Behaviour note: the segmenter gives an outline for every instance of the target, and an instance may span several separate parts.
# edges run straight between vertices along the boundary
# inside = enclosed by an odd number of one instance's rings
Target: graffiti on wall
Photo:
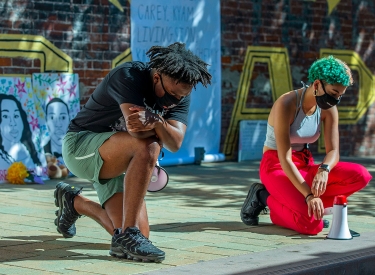
[[[258,98],[263,95],[253,93],[258,89],[250,89],[252,88],[251,84],[255,82],[260,78],[265,78],[264,74],[258,76],[256,66],[260,63],[264,63],[268,70],[270,89],[266,89],[264,92],[269,94],[269,98],[268,102],[273,102],[283,93],[292,89],[292,84],[289,63],[288,51],[284,48],[275,48],[265,47],[249,46],[246,55],[235,102],[228,131],[224,145],[224,154],[229,158],[233,158],[234,150],[238,140],[239,122],[242,120],[266,120],[273,104],[264,109],[264,102],[261,102],[247,106],[247,98]]]
[[[121,54],[116,57],[116,58],[112,60],[112,68],[114,68],[120,64],[126,62],[132,61],[132,58],[131,49],[129,48]]]
[[[32,60],[38,58],[40,66],[40,73],[33,73],[32,77],[23,75],[13,76],[5,75],[1,77],[1,94],[7,104],[7,108],[14,108],[15,115],[8,118],[9,130],[18,128],[24,130],[10,130],[11,133],[16,132],[26,132],[30,128],[32,135],[32,140],[19,140],[7,138],[2,139],[0,147],[9,149],[0,154],[3,159],[8,161],[3,162],[0,168],[1,172],[0,182],[4,181],[9,165],[16,161],[22,161],[30,171],[34,169],[34,173],[41,176],[50,175],[47,170],[47,153],[56,157],[56,162],[61,169],[64,162],[61,156],[61,142],[69,122],[79,110],[78,74],[73,74],[73,63],[70,57],[42,36],[14,34],[0,34],[0,56],[12,57],[19,57]],[[0,134],[7,137],[6,132],[7,128],[3,126]],[[23,119],[24,123],[17,121],[17,117],[22,117],[24,112]],[[21,104],[13,104],[10,99]],[[21,160],[18,155],[25,155]],[[23,147],[29,149],[22,151]],[[30,121],[27,124],[26,118]],[[22,146],[23,142],[27,145]],[[18,116],[16,112],[22,115]]]
[[[375,25],[371,23],[375,15],[375,2],[371,0],[317,0],[307,1],[277,0],[270,3],[266,1],[249,0],[247,4],[250,8],[246,15],[246,19],[239,19],[236,27],[230,25],[230,16],[222,15],[222,21],[225,28],[223,33],[234,39],[234,43],[223,38],[223,57],[225,61],[223,68],[222,99],[223,121],[222,134],[223,152],[228,159],[236,159],[238,142],[238,122],[243,119],[265,119],[261,111],[258,116],[254,113],[263,107],[268,110],[272,107],[275,97],[273,82],[275,71],[270,69],[268,62],[248,61],[255,58],[249,56],[248,50],[244,59],[238,57],[238,51],[242,54],[248,45],[261,47],[268,51],[276,46],[284,49],[288,55],[292,86],[283,93],[301,86],[300,80],[307,80],[307,69],[312,62],[321,56],[331,53],[327,50],[321,53],[321,49],[337,49],[333,50],[334,56],[340,52],[340,57],[350,64],[353,71],[354,85],[347,89],[348,96],[344,97],[340,104],[340,141],[342,153],[347,154],[359,153],[373,155],[374,151],[364,150],[374,140],[368,136],[373,136],[373,107],[369,106],[373,100],[371,95],[372,91],[365,88],[372,87],[375,59]],[[313,150],[323,151],[322,141],[312,145]],[[361,134],[355,138],[349,133],[354,130],[358,130]],[[240,29],[250,27],[249,35]],[[231,42],[239,46],[233,51]],[[344,48],[350,52],[342,51]]]
[[[13,57],[20,57],[32,59],[40,59],[40,72],[50,71],[71,73],[73,70],[73,63],[71,57],[70,57],[62,51],[56,47],[48,40],[41,36],[15,34],[0,34],[0,56]]]
[[[286,48],[261,47],[249,46],[247,51],[243,69],[232,114],[230,123],[223,148],[226,158],[232,159],[234,156],[239,134],[239,122],[242,120],[266,120],[274,101],[282,94],[293,89],[288,53]],[[366,112],[375,99],[375,77],[371,72],[357,53],[349,50],[325,49],[321,49],[320,54],[321,57],[332,55],[346,62],[353,72],[357,74],[360,80],[358,88],[358,99],[355,105],[345,104],[341,103],[338,107],[340,120],[339,124],[355,124]],[[254,99],[263,97],[261,93],[254,93],[254,90],[260,90],[252,88],[259,78],[263,78],[262,82],[270,84],[268,89],[263,89],[268,95],[268,102],[261,102],[249,103],[249,98]],[[267,69],[268,79],[264,79],[264,74],[259,74],[260,69],[255,68],[260,64]],[[324,146],[323,137],[320,136],[318,148],[320,152],[324,152]],[[265,103],[268,103],[268,108],[264,108]]]
[[[343,1],[344,0],[326,0],[326,12],[322,13],[319,5],[322,1],[315,0],[303,1],[282,0],[275,1],[271,8],[263,1],[255,0],[251,0],[252,8],[250,12],[251,19],[250,23],[252,39],[251,45],[261,45],[265,32],[265,28],[273,31],[265,34],[270,35],[278,32],[278,38],[274,41],[279,42],[288,49],[292,63],[296,63],[292,60],[296,57],[296,61],[301,58],[301,53],[309,51],[318,52],[320,48],[333,48],[344,49],[349,47],[360,53],[365,63],[375,50],[375,43],[373,38],[369,44],[364,43],[366,36],[373,36],[374,32],[374,26],[366,24],[366,18],[375,16],[375,2],[371,0]],[[321,17],[319,25],[316,24],[316,16]],[[349,6],[351,10],[342,10]],[[350,23],[350,29],[346,26]]]

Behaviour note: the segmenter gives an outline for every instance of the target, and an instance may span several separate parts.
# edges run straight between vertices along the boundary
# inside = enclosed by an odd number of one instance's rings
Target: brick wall
[[[72,58],[74,66],[74,72],[79,74],[80,82],[81,104],[84,104],[97,85],[110,70],[112,60],[127,49],[130,44],[130,9],[128,1],[119,1],[123,4],[124,12],[122,12],[107,0],[70,0],[48,1],[38,0],[34,1],[15,0],[13,1],[0,1],[0,33],[40,35],[44,37]],[[27,60],[23,58],[15,58],[11,59],[0,57],[0,74],[29,74],[33,72],[40,72],[38,60]]]
[[[307,70],[311,63],[318,58],[320,48],[327,48],[353,50],[358,53],[369,69],[375,74],[375,5],[373,0],[341,0],[334,10],[328,15],[328,4],[326,0],[306,1],[291,0],[286,1],[235,0],[221,1],[222,57],[222,132],[221,145],[224,141],[230,121],[246,51],[247,45],[275,47],[283,47],[288,48],[294,88],[301,87],[300,80],[307,81]],[[375,137],[374,133],[375,125],[375,106],[371,106],[365,116],[355,125],[340,125],[340,149],[342,155],[375,156]],[[348,89],[342,104],[350,106],[358,96],[358,83]],[[358,80],[358,75],[353,77]],[[313,151],[317,150],[315,145]]]
[[[288,48],[294,87],[300,87],[299,80],[306,79],[307,68],[318,57],[320,48],[330,48],[354,50],[359,54],[373,74],[375,74],[375,9],[373,0],[342,0],[329,15],[327,0],[306,1],[298,0],[221,0],[222,56],[222,145],[225,138],[233,108],[246,51],[248,45],[279,47]],[[42,35],[74,60],[74,72],[80,75],[81,104],[84,104],[96,86],[110,70],[112,60],[128,48],[130,43],[130,6],[128,1],[120,0],[124,13],[107,0],[68,0],[52,1],[34,0],[0,1],[0,33]],[[340,139],[342,155],[375,155],[375,140],[374,125],[375,107],[371,106],[365,116],[355,125],[340,125]],[[0,57],[0,74],[28,74],[39,71],[39,61],[20,58],[12,58]],[[247,104],[272,104],[272,102],[255,101],[248,97]],[[346,93],[348,98],[357,96],[355,86]],[[351,104],[349,98],[347,104]]]

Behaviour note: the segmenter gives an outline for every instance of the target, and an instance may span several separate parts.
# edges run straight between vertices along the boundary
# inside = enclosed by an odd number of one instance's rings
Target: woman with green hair
[[[255,183],[251,186],[241,210],[241,220],[248,225],[257,225],[259,220],[258,214],[268,206],[270,210],[270,217],[272,222],[277,225],[292,229],[302,234],[316,234],[322,231],[323,225],[323,215],[333,204],[334,196],[339,195],[349,196],[365,187],[372,178],[368,171],[363,166],[353,163],[339,162],[339,136],[338,123],[339,117],[337,107],[348,86],[353,84],[351,70],[344,62],[336,58],[331,56],[315,61],[309,69],[308,76],[311,86],[306,86],[303,82],[303,87],[299,89],[285,93],[276,100],[270,112],[268,120],[266,138],[263,149],[263,155],[260,165],[260,179],[262,183]],[[315,163],[312,155],[308,148],[308,144],[314,142],[319,138],[321,126],[323,122],[324,139],[326,154],[322,163]]]

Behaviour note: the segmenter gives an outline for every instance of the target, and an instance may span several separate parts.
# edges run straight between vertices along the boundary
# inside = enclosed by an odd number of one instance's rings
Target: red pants
[[[294,186],[282,170],[276,150],[269,150],[264,153],[260,165],[260,180],[265,186],[270,195],[266,201],[270,210],[270,216],[271,220],[274,224],[294,230],[302,234],[316,234],[322,231],[323,225],[322,220],[315,220],[313,216],[308,217],[308,208],[304,197]],[[333,206],[333,200],[336,195],[342,195],[349,196],[365,187],[372,177],[365,167],[359,164],[344,162],[339,162],[329,173],[327,185],[325,193],[321,197],[325,208]],[[307,149],[302,152],[293,151],[292,160],[307,183],[310,187],[320,164],[315,164],[312,155]]]

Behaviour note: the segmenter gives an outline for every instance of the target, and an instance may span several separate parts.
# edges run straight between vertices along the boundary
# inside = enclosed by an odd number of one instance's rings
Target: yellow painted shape
[[[357,71],[359,76],[359,94],[358,101],[356,106],[342,106],[338,105],[339,117],[340,117],[339,124],[356,124],[358,121],[366,112],[375,99],[375,77],[366,65],[361,58],[356,52],[349,50],[327,49],[320,49],[320,57],[331,55],[347,63],[347,64],[353,71]],[[347,94],[343,96],[351,96]]]
[[[341,0],[327,0],[328,6],[328,15],[330,15],[334,8],[339,4]]]
[[[347,63],[347,64],[351,69],[353,71],[358,71],[359,81],[358,101],[356,106],[342,106],[338,105],[339,119],[339,124],[356,124],[362,117],[367,111],[374,101],[375,99],[375,77],[366,65],[361,58],[356,52],[349,50],[327,49],[320,49],[320,57],[331,55]],[[325,153],[324,139],[324,135],[322,134],[319,139],[319,144],[318,149],[320,153]],[[351,96],[347,94],[343,96]]]
[[[123,52],[123,53],[119,55],[114,59],[112,61],[112,68],[114,68],[120,64],[125,62],[132,61],[131,49],[129,47],[128,49]]]
[[[340,0],[327,0],[328,8],[328,15],[330,15],[335,7],[342,1]],[[306,0],[304,1],[316,2],[316,0]]]
[[[272,92],[272,96],[273,102],[280,96],[288,91],[292,90],[292,82],[291,71],[289,65],[289,60],[288,53],[286,48],[285,48],[250,46],[247,49],[243,70],[241,74],[239,86],[237,91],[237,95],[232,114],[230,123],[224,144],[223,150],[227,159],[234,159],[234,150],[238,141],[239,129],[239,122],[242,120],[267,120],[271,108],[246,108],[246,102],[251,84],[252,75],[255,63],[266,63],[268,67]]]
[[[0,34],[0,56],[11,57],[20,57],[40,60],[40,72],[56,72],[73,73],[73,61],[69,56],[55,46],[48,40],[41,36],[17,34]]]
[[[31,79],[32,75],[30,74],[2,74],[1,76],[10,77],[23,78],[30,77]]]
[[[124,10],[122,6],[121,5],[118,0],[109,0],[109,2],[110,2],[114,5],[122,12],[124,12]]]

